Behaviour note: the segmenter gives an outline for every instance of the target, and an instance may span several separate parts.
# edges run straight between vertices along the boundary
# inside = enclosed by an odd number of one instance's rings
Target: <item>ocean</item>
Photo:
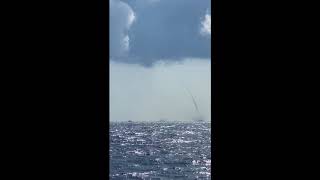
[[[206,179],[211,179],[211,123],[194,123],[172,122],[146,123],[113,122],[110,124],[109,137],[110,139],[109,178],[115,180],[130,179],[153,180],[160,180],[179,179],[183,180]]]

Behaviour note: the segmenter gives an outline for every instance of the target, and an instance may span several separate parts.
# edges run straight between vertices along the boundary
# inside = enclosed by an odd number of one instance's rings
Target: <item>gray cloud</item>
[[[131,6],[135,13],[137,20],[131,27],[128,33],[130,38],[130,46],[129,59],[121,58],[126,62],[130,61],[148,66],[160,59],[171,59],[176,61],[180,61],[186,57],[205,58],[210,60],[211,54],[211,45],[210,38],[204,38],[199,32],[201,22],[205,12],[210,11],[210,0],[160,0],[156,1],[144,0],[122,0]]]
[[[130,37],[129,39],[128,31],[132,24],[135,19],[135,15],[131,7],[127,4],[119,0],[110,0],[110,56],[115,58],[118,57],[122,57],[126,55],[129,49]]]

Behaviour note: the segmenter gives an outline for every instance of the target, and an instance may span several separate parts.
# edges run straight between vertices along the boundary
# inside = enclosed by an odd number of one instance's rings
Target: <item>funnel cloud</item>
[[[110,119],[113,121],[125,121],[129,120],[140,121],[156,121],[161,119],[185,121],[190,121],[197,117],[198,113],[194,106],[193,101],[185,90],[186,86],[196,100],[200,112],[204,119],[209,121],[211,118],[210,106],[211,108],[211,68],[210,61],[199,59],[186,59],[178,63],[168,63],[161,61],[151,68],[148,68],[137,64],[135,65],[123,63],[111,62],[110,67]]]

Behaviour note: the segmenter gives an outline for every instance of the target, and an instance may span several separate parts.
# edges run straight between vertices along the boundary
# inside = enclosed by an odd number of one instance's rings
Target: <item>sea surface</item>
[[[158,123],[136,123],[110,123],[110,150],[110,172],[109,177],[114,180],[131,179],[160,180],[179,179],[183,180],[194,179],[211,179],[211,123],[183,123],[179,122],[173,123],[166,122]]]

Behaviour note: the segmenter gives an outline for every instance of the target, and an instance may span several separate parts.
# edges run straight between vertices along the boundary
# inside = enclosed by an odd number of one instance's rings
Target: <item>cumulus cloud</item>
[[[140,121],[155,121],[160,119],[189,121],[198,116],[197,112],[190,96],[186,90],[186,88],[192,93],[196,100],[202,117],[206,120],[211,120],[211,68],[209,59],[185,59],[181,62],[174,62],[173,60],[159,61],[153,66],[148,68],[137,64],[129,64],[111,61],[110,66],[110,117],[111,121],[125,121],[129,120]]]
[[[204,36],[211,36],[211,14],[209,14],[208,11],[202,19],[201,23],[200,34]]]
[[[113,57],[118,57],[125,56],[129,50],[130,40],[128,33],[129,30],[131,26],[135,20],[135,14],[131,7],[126,3],[119,0],[110,0],[110,56]]]

